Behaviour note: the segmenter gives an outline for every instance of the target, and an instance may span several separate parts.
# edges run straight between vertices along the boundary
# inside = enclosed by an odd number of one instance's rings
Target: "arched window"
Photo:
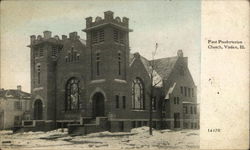
[[[121,75],[121,54],[122,53],[118,52],[118,75]]]
[[[79,108],[79,101],[80,95],[79,91],[80,91],[79,87],[80,81],[77,79],[73,77],[74,78],[72,78],[67,81],[66,88],[66,95],[65,108],[66,112],[68,110],[78,110]]]
[[[142,81],[138,78],[136,78],[132,83],[132,108],[135,109],[143,109],[145,108],[144,97],[144,87]]]
[[[96,75],[99,76],[100,74],[100,54],[98,51],[96,54]]]
[[[40,65],[37,65],[37,83],[40,84],[41,78],[41,69]]]

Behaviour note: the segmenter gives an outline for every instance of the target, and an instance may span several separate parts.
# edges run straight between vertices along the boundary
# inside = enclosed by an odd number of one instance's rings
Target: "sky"
[[[85,18],[92,16],[94,19],[97,15],[103,18],[103,12],[110,10],[114,12],[114,17],[129,17],[129,27],[134,30],[130,34],[130,42],[131,52],[138,52],[145,57],[150,59],[156,43],[158,43],[158,48],[156,58],[171,57],[177,55],[177,50],[182,49],[185,57],[188,57],[189,62],[188,66],[199,91],[200,79],[200,65],[201,37],[200,33],[201,27],[201,5],[199,0],[161,0],[155,1],[137,0],[133,1],[115,0],[111,0],[103,1],[99,0],[93,1],[68,1],[1,1],[1,56],[0,62],[1,78],[0,87],[6,89],[15,89],[17,85],[22,85],[22,91],[30,92],[30,50],[27,46],[30,42],[30,35],[43,35],[43,31],[47,30],[52,31],[52,36],[57,35],[67,35],[71,32],[77,31],[81,38],[85,39],[85,33],[81,31],[85,26]]]

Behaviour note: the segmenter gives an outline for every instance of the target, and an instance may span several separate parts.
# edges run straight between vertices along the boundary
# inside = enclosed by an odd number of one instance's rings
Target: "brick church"
[[[125,17],[122,18],[113,16],[113,12],[109,11],[104,12],[104,18],[98,17],[94,19],[91,17],[86,18],[86,28],[82,30],[86,35],[86,40],[81,39],[76,32],[69,33],[69,37],[63,34],[61,38],[58,36],[52,36],[51,31],[43,31],[44,35],[31,35],[31,42],[29,46],[31,50],[31,92],[34,97],[32,104],[32,122],[24,121],[22,125],[35,129],[56,125],[58,127],[68,127],[70,132],[77,132],[88,133],[105,130],[114,131],[128,131],[132,128],[143,126],[148,126],[149,114],[150,91],[151,85],[150,74],[153,70],[154,78],[153,82],[157,83],[154,89],[154,93],[152,102],[153,116],[153,127],[157,129],[192,128],[199,128],[199,117],[197,109],[197,105],[196,86],[188,68],[188,58],[183,56],[182,50],[178,50],[176,56],[153,60],[148,60],[138,53],[130,54],[129,37],[129,32],[133,32],[129,27],[129,19]],[[155,67],[151,67],[154,62]]]

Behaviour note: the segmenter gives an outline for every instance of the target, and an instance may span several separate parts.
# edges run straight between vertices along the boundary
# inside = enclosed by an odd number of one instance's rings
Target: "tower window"
[[[137,78],[132,82],[132,108],[135,109],[145,109],[144,98],[144,87],[141,79]]]
[[[92,34],[92,43],[94,44],[98,42],[98,32],[97,31],[93,31]]]
[[[104,34],[104,30],[102,28],[101,30],[97,30],[92,32],[92,44],[101,43],[99,42],[104,42],[104,36],[105,38]]]
[[[194,89],[193,88],[191,89],[192,93],[192,97],[194,97]]]
[[[80,81],[77,79],[73,77],[74,78],[72,78],[67,81],[66,88],[66,95],[65,108],[66,112],[68,110],[78,110],[79,108],[79,99],[80,95],[79,90],[80,90],[79,85]]]
[[[113,34],[114,40],[115,42],[119,42],[118,38],[119,34],[118,36],[118,30],[114,30],[114,34],[113,32],[114,36]]]
[[[125,36],[124,32],[120,31],[119,31],[116,29],[114,29],[113,34],[113,38],[115,42],[124,44],[125,40]]]
[[[121,53],[118,53],[118,75],[121,75]]]
[[[120,32],[119,37],[120,43],[124,44],[124,33],[122,32]]]
[[[52,56],[56,56],[55,57],[57,56],[57,48],[56,47],[52,47]]]
[[[104,30],[100,30],[99,33],[99,42],[104,42]]]
[[[96,75],[98,75],[99,77],[100,73],[100,53],[97,53],[96,56]]]
[[[43,55],[43,49],[41,47],[39,50],[39,56],[42,57]]]
[[[40,73],[41,69],[40,71],[40,65],[38,65],[37,68],[37,83],[40,84]]]

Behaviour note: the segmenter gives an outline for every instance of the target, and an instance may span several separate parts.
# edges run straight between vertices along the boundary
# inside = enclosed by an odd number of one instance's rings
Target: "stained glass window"
[[[138,77],[137,79],[135,79],[132,83],[132,108],[135,109],[144,109],[144,88],[142,82]]]
[[[75,78],[70,78],[72,79],[69,79],[66,85],[66,110],[78,110],[79,108],[79,96],[80,98],[79,89],[79,85],[80,81],[79,80]]]

